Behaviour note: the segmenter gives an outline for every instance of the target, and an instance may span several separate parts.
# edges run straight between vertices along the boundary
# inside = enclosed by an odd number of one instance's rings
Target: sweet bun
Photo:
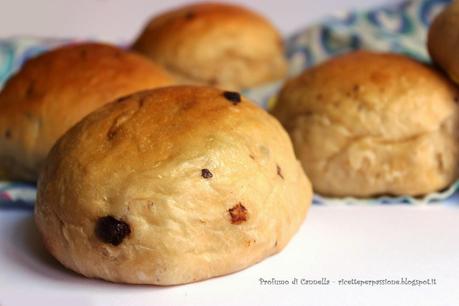
[[[429,30],[428,37],[428,49],[433,61],[443,68],[456,83],[459,83],[459,58],[458,54],[459,46],[459,1],[456,0],[444,9],[434,20]]]
[[[282,250],[303,221],[311,200],[311,186],[294,154],[290,139],[277,120],[235,92],[226,92],[213,88],[189,86],[178,86],[146,91],[118,100],[87,116],[60,139],[51,151],[39,180],[35,219],[48,250],[65,266],[88,277],[94,277],[116,282],[143,284],[170,285],[192,282],[238,271]]]
[[[122,50],[113,46],[95,43],[84,43],[59,48],[45,53],[26,62],[19,72],[8,81],[0,94],[0,169],[4,169],[10,179],[35,180],[48,152],[57,139],[66,131],[88,113],[121,96],[145,89],[172,84],[172,78],[158,65],[136,54]]]
[[[180,81],[184,83],[205,84],[228,89],[238,89],[250,87],[277,80],[285,76],[287,66],[282,39],[280,35],[270,22],[261,16],[245,8],[234,5],[219,3],[201,3],[189,5],[161,14],[150,21],[133,46],[133,49],[147,56],[166,67]]]
[[[313,185],[314,190],[324,195],[364,197],[378,195],[422,195],[445,188],[458,177],[458,122],[459,116],[458,109],[459,93],[455,86],[440,73],[428,66],[401,55],[360,51],[332,59],[309,70],[289,81],[282,89],[273,113],[284,125],[292,138],[296,153]]]

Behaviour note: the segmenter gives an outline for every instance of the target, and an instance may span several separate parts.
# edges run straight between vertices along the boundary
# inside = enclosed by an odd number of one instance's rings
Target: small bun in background
[[[447,187],[458,177],[459,155],[459,114],[458,109],[459,91],[443,74],[428,66],[402,55],[359,51],[335,58],[306,71],[301,75],[287,82],[280,94],[273,113],[283,124],[291,136],[297,155],[313,185],[314,190],[322,195],[363,197],[379,195],[423,195]]]
[[[135,53],[128,52],[113,46],[97,43],[83,43],[63,47],[47,52],[27,61],[19,71],[8,80],[0,94],[0,169],[4,169],[8,178],[12,179],[33,181],[37,179],[38,173],[48,152],[57,139],[88,113],[117,98],[137,91],[172,84],[173,80],[161,67]]]
[[[200,3],[185,6],[167,12],[153,18],[147,25],[134,44],[133,49],[149,57],[162,65],[180,81],[184,83],[204,84],[235,90],[252,87],[281,79],[286,75],[287,67],[281,35],[267,19],[243,7],[230,4],[216,3]]]
[[[454,1],[441,12],[434,20],[429,30],[428,37],[428,49],[433,61],[444,69],[449,76],[457,83],[459,83],[459,58],[458,54],[459,46],[459,1]]]

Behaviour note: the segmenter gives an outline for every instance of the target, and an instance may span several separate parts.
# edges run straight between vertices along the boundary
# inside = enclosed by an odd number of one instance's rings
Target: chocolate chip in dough
[[[96,226],[95,232],[98,238],[104,242],[109,243],[115,246],[120,245],[123,239],[131,233],[130,225],[125,222],[117,219],[111,216],[106,216],[98,219]]]
[[[276,165],[277,174],[280,178],[284,179],[284,177],[282,173],[282,170],[279,165]]]
[[[223,94],[223,96],[233,104],[236,105],[241,102],[241,97],[239,93],[238,92],[226,91]]]
[[[202,169],[201,172],[201,176],[206,179],[212,178],[213,176],[213,174],[207,169]]]
[[[240,203],[238,203],[232,208],[227,211],[229,212],[231,219],[231,223],[234,224],[240,224],[243,222],[247,221],[248,215],[247,209]]]

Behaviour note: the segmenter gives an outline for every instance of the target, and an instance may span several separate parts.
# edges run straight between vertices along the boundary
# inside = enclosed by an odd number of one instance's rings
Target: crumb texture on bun
[[[87,116],[60,139],[51,151],[39,181],[35,218],[47,248],[63,265],[88,277],[96,277],[115,282],[143,284],[170,285],[192,282],[238,271],[282,250],[302,223],[311,201],[311,186],[295,156],[289,137],[277,120],[263,110],[236,93],[207,87],[179,86],[146,91],[118,100]]]
[[[200,3],[188,5],[164,13],[155,17],[150,21],[134,44],[133,49],[151,58],[166,67],[179,81],[185,83],[204,84],[235,90],[251,87],[280,79],[286,75],[287,67],[281,35],[267,19],[245,8],[235,5],[219,3]]]
[[[457,178],[459,160],[458,143],[458,106],[459,94],[457,88],[442,74],[430,67],[402,55],[359,51],[335,58],[306,71],[301,75],[287,82],[280,94],[273,113],[284,125],[292,138],[296,153],[317,192],[328,196],[353,196],[362,197],[378,195],[422,195],[445,188]]]
[[[4,169],[10,179],[16,179],[33,181],[37,179],[38,173],[48,152],[57,139],[73,125],[90,112],[119,97],[141,90],[172,84],[173,80],[161,67],[135,53],[125,51],[113,46],[97,43],[82,43],[61,47],[45,53],[27,61],[18,73],[9,79],[0,94],[0,168]]]

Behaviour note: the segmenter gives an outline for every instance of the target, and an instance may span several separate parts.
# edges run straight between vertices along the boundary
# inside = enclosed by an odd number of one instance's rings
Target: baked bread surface
[[[441,12],[434,20],[429,30],[428,37],[428,49],[433,61],[443,68],[451,78],[457,83],[459,83],[459,58],[458,54],[459,46],[459,1],[454,1]]]
[[[8,80],[0,94],[0,167],[9,179],[15,179],[33,181],[37,179],[39,171],[48,152],[59,137],[88,113],[117,98],[137,91],[172,84],[173,80],[160,66],[134,53],[125,51],[113,46],[97,43],[84,43],[61,47],[45,53],[27,61],[18,73]]]
[[[147,25],[134,44],[133,49],[151,58],[162,65],[182,83],[205,84],[235,90],[252,87],[280,79],[286,75],[287,67],[281,35],[267,19],[245,8],[235,5],[219,3],[201,3],[184,6],[164,13],[153,18]]]
[[[306,71],[301,75],[287,82],[281,91],[273,113],[283,124],[291,136],[297,155],[313,185],[316,192],[331,196],[352,196],[363,197],[379,195],[422,195],[445,188],[458,177],[458,90],[444,75],[428,66],[401,55],[359,51],[332,59]]]
[[[165,88],[138,93],[110,104],[88,116],[68,132],[54,147],[50,154],[39,181],[35,218],[48,250],[65,266],[88,277],[96,277],[115,282],[164,285],[187,283],[238,271],[282,250],[302,223],[311,201],[311,186],[294,154],[288,135],[277,121],[263,110],[233,92],[225,92],[213,88],[184,86]]]

